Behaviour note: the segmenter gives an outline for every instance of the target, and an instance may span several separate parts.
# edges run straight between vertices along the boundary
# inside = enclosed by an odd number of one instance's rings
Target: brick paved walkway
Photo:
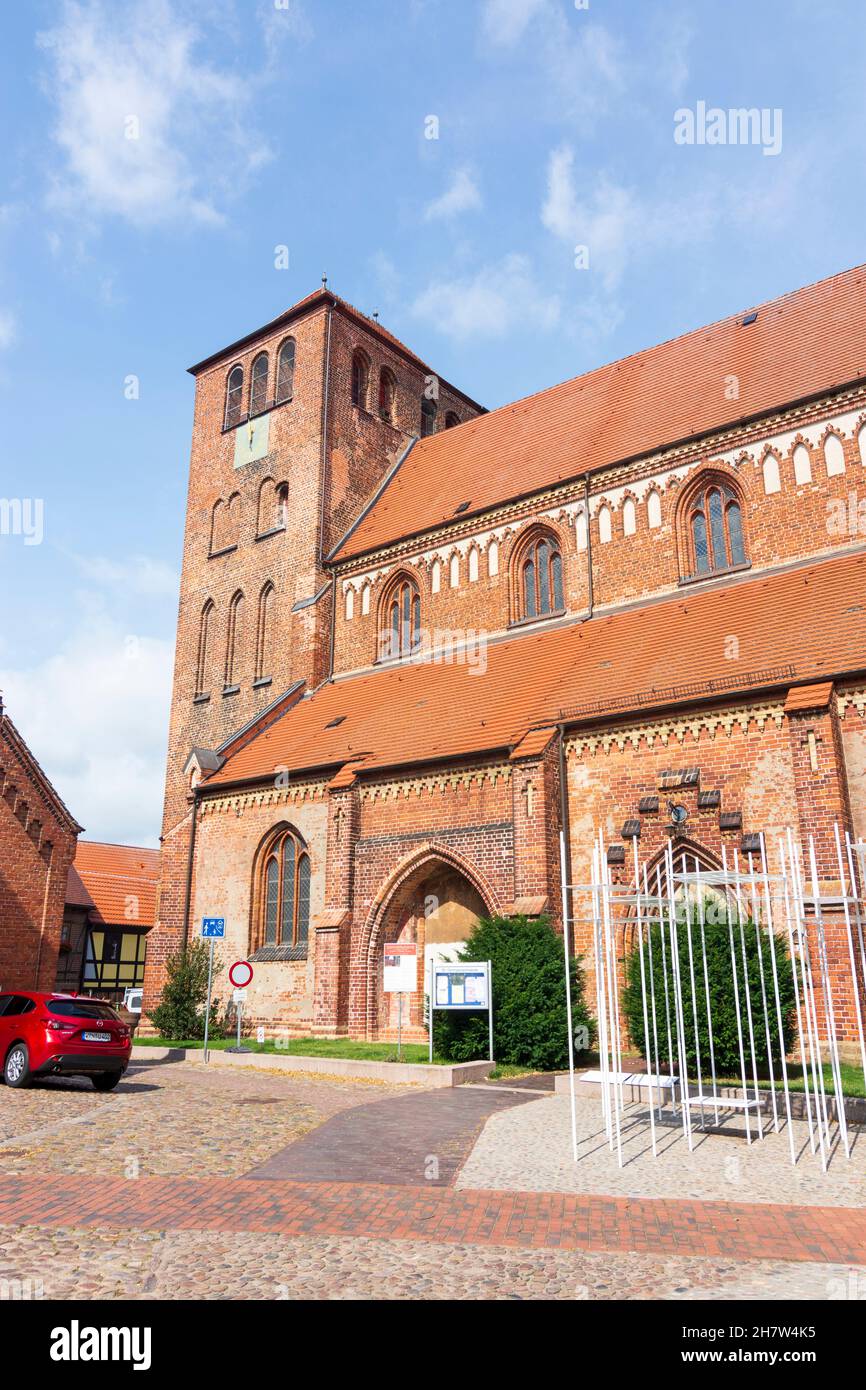
[[[54,1174],[49,1186],[39,1177],[8,1175],[0,1187],[0,1225],[58,1227],[62,1226],[175,1230],[263,1232],[294,1236],[352,1236],[571,1250],[579,1249],[866,1265],[866,1212],[852,1209],[601,1197],[564,1194],[468,1191],[447,1188],[318,1183],[309,1184],[244,1179],[199,1181],[173,1178],[106,1179]]]
[[[408,1094],[359,1105],[335,1115],[313,1131],[278,1151],[244,1176],[259,1179],[287,1179],[297,1181],[366,1182],[450,1186],[468,1156],[487,1118],[493,1113],[532,1101],[536,1097],[519,1093],[462,1087]]]

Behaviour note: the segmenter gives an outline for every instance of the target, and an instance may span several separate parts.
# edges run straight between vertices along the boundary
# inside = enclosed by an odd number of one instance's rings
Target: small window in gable
[[[649,528],[654,529],[661,527],[662,523],[661,498],[659,493],[656,489],[652,489],[648,494],[647,503],[647,520]]]
[[[478,557],[479,553],[477,547],[473,546],[469,551],[468,562],[468,577],[470,582],[477,581],[479,576],[479,564]]]
[[[488,550],[488,573],[491,577],[495,577],[498,573],[499,567],[499,546],[497,541],[493,539],[490,543]]]
[[[244,375],[242,366],[238,365],[233,368],[228,377],[227,382],[224,424],[226,429],[232,428],[238,424],[241,418]]]
[[[267,407],[267,397],[269,362],[267,353],[261,353],[254,360],[251,373],[250,402],[249,412],[251,416],[259,414]]]
[[[279,352],[275,396],[275,403],[279,404],[291,400],[293,396],[293,384],[296,346],[294,338],[289,338],[282,345]]]
[[[441,563],[438,559],[434,561],[431,572],[431,592],[435,594],[440,592],[441,584]]]
[[[764,493],[770,495],[781,491],[781,480],[779,463],[774,454],[768,453],[765,457],[762,466]]]
[[[598,514],[598,523],[599,541],[605,544],[610,542],[612,538],[612,524],[610,508],[606,505],[603,505]]]
[[[812,482],[811,460],[809,451],[804,444],[800,443],[795,448],[793,452],[794,475],[796,484],[807,484]]]
[[[845,470],[845,460],[842,442],[836,434],[829,434],[826,439],[824,445],[824,453],[827,472],[828,477],[843,474]]]
[[[449,581],[452,588],[458,587],[460,582],[460,563],[459,556],[456,552],[451,556],[449,570]]]
[[[634,500],[630,497],[626,497],[623,504],[623,527],[624,535],[629,536],[635,534],[636,530],[636,510]]]

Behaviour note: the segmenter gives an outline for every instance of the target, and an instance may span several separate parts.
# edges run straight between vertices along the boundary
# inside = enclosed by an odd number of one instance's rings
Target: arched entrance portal
[[[382,1039],[397,1037],[399,997],[383,991],[383,957],[385,943],[416,942],[418,954],[418,989],[412,997],[403,999],[403,1034],[406,1039],[427,1039],[424,1015],[424,993],[427,986],[431,957],[453,959],[481,917],[489,915],[490,911],[479,890],[455,865],[434,857],[428,858],[403,879],[385,903],[371,934],[368,962],[368,1037]]]

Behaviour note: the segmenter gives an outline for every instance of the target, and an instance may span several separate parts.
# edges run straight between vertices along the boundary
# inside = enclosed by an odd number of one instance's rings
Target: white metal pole
[[[722,857],[725,888],[726,921],[728,930],[738,1041],[738,1045],[744,1105],[744,1116],[747,1144],[752,1143],[750,1118],[749,1114],[747,1077],[739,990],[737,954],[735,945],[730,894],[727,890],[730,884],[730,878],[727,862],[727,850],[723,848]]]
[[[493,1028],[493,1009],[492,986],[492,962],[488,960],[487,965],[487,982],[488,1016],[489,1062],[494,1063]]]
[[[665,1004],[667,1047],[673,1114],[677,1114],[676,1075],[674,1063],[667,958],[665,935],[665,904],[662,892],[660,864],[656,865],[656,895],[659,905],[660,941]]]
[[[830,1137],[822,1062],[820,1051],[818,1025],[810,947],[805,917],[805,887],[798,849],[789,831],[789,853],[792,857],[794,866],[795,905],[797,913],[801,961],[807,1016],[809,1048],[816,1102],[817,1125],[822,1169],[826,1172],[827,1162],[827,1149]]]
[[[680,1071],[680,1089],[683,1112],[683,1124],[689,1150],[693,1151],[693,1142],[686,1042],[679,955],[679,941],[676,920],[675,876],[672,843],[669,839],[666,854],[670,924],[670,944],[672,967],[672,982],[674,998],[674,1015]]]
[[[682,868],[684,888],[685,919],[692,1003],[692,1012],[695,1040],[697,1081],[700,1098],[701,1127],[704,1128],[703,1079],[697,1005],[697,993],[694,966],[691,920],[692,907],[689,900],[686,855],[682,853]]]
[[[815,1154],[815,1136],[812,1118],[812,1097],[810,1092],[809,1069],[806,1057],[803,1015],[801,1008],[801,985],[799,965],[794,939],[793,918],[788,862],[784,840],[780,838],[778,843],[783,889],[783,895],[789,947],[794,985],[794,993],[797,1021],[797,1032],[803,1080],[810,1148],[811,1153]]]
[[[719,1119],[719,1109],[717,1101],[717,1076],[716,1072],[711,1000],[708,971],[705,926],[705,909],[704,894],[702,890],[698,892],[698,911],[701,945],[708,1030],[708,1036],[714,1107],[714,1122],[718,1127]],[[694,859],[696,880],[700,890],[700,868],[697,855]]]
[[[648,922],[647,935],[650,993],[652,1002],[653,1048],[655,1057],[654,1068],[658,1084],[657,1089],[658,1113],[660,1122],[662,1117],[662,1102],[660,1060],[658,1038],[657,1013],[654,977],[654,972],[652,942],[652,921]],[[646,864],[643,864],[643,875],[645,898],[649,898],[648,878]]]
[[[435,978],[434,969],[434,959],[431,953],[429,965],[429,985],[428,1026],[429,1058],[429,1064],[432,1065],[433,1061],[433,1029],[434,999],[434,982]]]
[[[780,1052],[780,1056],[791,1162],[795,1165],[796,1159],[789,1089],[788,1076],[779,988],[777,960],[775,946],[775,932],[769,883],[769,875],[766,848],[763,832],[760,834],[761,855],[768,937],[770,948],[772,978],[773,982],[777,1030]]]
[[[764,971],[759,904],[757,900],[757,885],[755,876],[753,855],[749,852],[748,859],[750,882],[750,891],[752,903],[752,916],[755,928],[759,975],[765,1028],[765,1038],[767,1049],[767,1062],[770,1075],[770,1087],[775,1133],[779,1132],[779,1122],[772,1051],[771,1037]]]
[[[570,946],[568,900],[568,879],[565,834],[561,829],[560,839],[561,896],[562,904],[564,959],[568,1040],[569,1084],[573,1159],[578,1160],[577,1145],[576,1105],[572,1005],[570,982]],[[492,1005],[491,1007],[491,1056],[492,1054]]]
[[[652,1084],[652,1053],[649,1030],[649,1020],[647,1004],[647,994],[643,948],[643,922],[640,889],[640,878],[637,849],[637,838],[633,842],[634,879],[636,896],[636,910],[639,950],[645,1048],[647,1063],[647,1079],[649,1090],[649,1109],[651,1132],[651,1141],[653,1156],[657,1158],[657,1151]]]
[[[866,1078],[866,1044],[864,1044],[864,1031],[853,939],[851,919],[849,908],[847,875],[843,860],[838,822],[834,826],[834,831],[841,886],[853,994],[863,1072]]]
[[[743,920],[743,904],[741,890],[741,876],[738,851],[734,848],[734,876],[737,907],[742,966],[743,972],[749,1042],[757,1115],[758,1132],[760,1139],[764,1137],[763,1115],[760,1092],[758,1081],[753,1018],[751,999],[751,988],[745,942],[745,932]],[[748,1100],[747,1092],[743,1099]]]
[[[809,840],[810,864],[819,948],[819,961],[823,978],[822,982],[831,1066],[836,1102],[837,1124],[843,1140],[846,1156],[850,1159],[850,1153],[839,1057],[832,987],[823,921],[814,842],[814,837],[810,835]]]

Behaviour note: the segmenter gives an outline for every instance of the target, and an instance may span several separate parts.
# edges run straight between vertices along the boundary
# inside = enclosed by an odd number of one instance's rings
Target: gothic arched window
[[[224,425],[227,430],[238,424],[241,418],[244,375],[242,366],[237,365],[230,372],[227,379]]]
[[[369,362],[366,355],[358,348],[353,354],[351,376],[351,396],[352,404],[366,410],[367,406],[369,375]]]
[[[231,689],[237,684],[239,641],[239,631],[241,626],[243,607],[243,595],[242,591],[237,591],[232,597],[229,607],[226,636],[226,650],[224,674],[224,686],[226,690]]]
[[[250,399],[249,414],[253,416],[262,413],[267,405],[267,397],[269,362],[267,353],[261,353],[254,360],[251,373]]]
[[[723,571],[746,563],[746,557],[741,505],[732,485],[721,478],[709,478],[691,497],[686,508],[687,538],[689,553],[690,576],[707,575]]]
[[[257,621],[255,675],[256,680],[263,680],[271,674],[271,637],[274,585],[269,580],[262,588],[259,598]]]
[[[379,660],[405,658],[417,649],[420,639],[420,597],[417,585],[410,576],[404,574],[398,576],[389,587],[384,596],[380,612],[379,639]]]
[[[422,438],[435,433],[437,411],[436,402],[428,397],[424,397],[422,401],[421,412],[420,433]]]
[[[379,413],[381,418],[389,422],[393,421],[393,416],[396,385],[394,375],[387,367],[383,367],[380,372],[379,383]]]
[[[262,854],[258,890],[259,916],[257,935],[260,946],[306,947],[309,933],[311,868],[309,855],[301,839],[289,828],[282,828],[273,835]]]
[[[518,566],[519,586],[519,614],[522,619],[529,619],[563,611],[565,607],[563,585],[562,558],[558,543],[550,533],[542,532],[534,537],[521,553]]]
[[[293,393],[293,382],[295,363],[295,342],[294,338],[287,338],[279,349],[275,395],[275,403],[279,404],[292,399]]]

